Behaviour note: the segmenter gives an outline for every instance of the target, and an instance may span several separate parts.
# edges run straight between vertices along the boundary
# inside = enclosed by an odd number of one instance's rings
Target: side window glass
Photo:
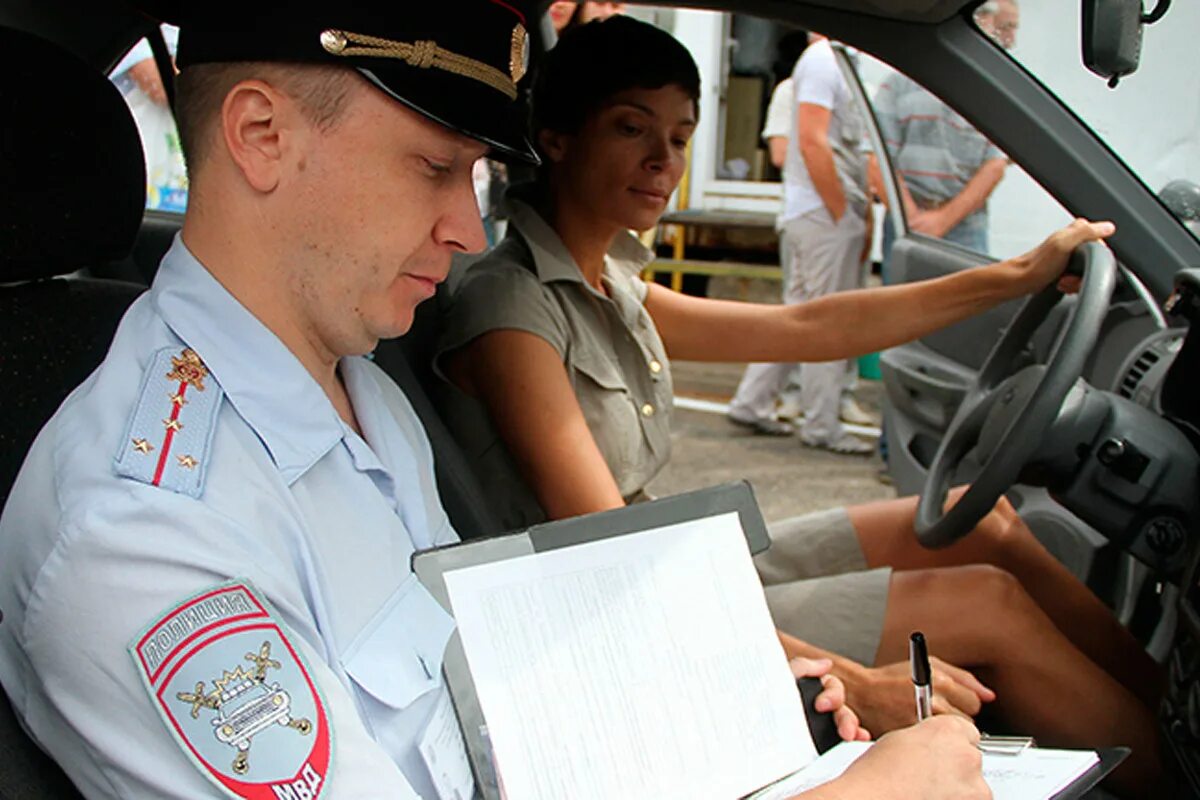
[[[858,73],[872,108],[902,202],[906,231],[948,241],[999,259],[1024,253],[1072,218],[1060,204],[969,122],[916,81],[877,60],[862,55],[858,62]],[[889,211],[884,234],[884,258],[898,233],[895,229],[896,214]]]
[[[182,214],[186,207],[188,190],[186,173],[174,117],[168,106],[162,80],[148,42],[142,38],[117,65],[110,74],[110,78],[122,93],[132,112],[141,137],[147,172],[146,208]],[[175,27],[163,25],[163,34],[170,53],[174,56],[178,33]]]

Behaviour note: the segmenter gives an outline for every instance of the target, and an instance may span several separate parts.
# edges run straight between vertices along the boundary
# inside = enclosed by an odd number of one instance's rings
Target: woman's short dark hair
[[[564,32],[558,43],[542,60],[532,90],[532,124],[534,135],[543,128],[568,134],[578,131],[587,117],[617,93],[634,88],[655,89],[670,85],[680,86],[699,109],[700,79],[695,62],[686,48],[670,34],[654,26],[625,15],[615,15],[604,20],[590,22]]]

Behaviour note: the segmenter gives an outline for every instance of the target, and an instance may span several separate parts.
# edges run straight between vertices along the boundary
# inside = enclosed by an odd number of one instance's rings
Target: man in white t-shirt
[[[784,282],[784,302],[794,304],[859,286],[867,234],[868,201],[865,157],[861,148],[863,121],[837,65],[831,45],[826,38],[817,35],[798,61],[792,76],[795,113],[783,168],[783,208],[779,221]],[[840,402],[848,366],[845,361],[803,365],[800,402],[804,416],[799,435],[804,444],[846,454],[871,454],[873,447],[845,431],[839,418]],[[791,369],[791,364],[754,364],[749,366],[731,404],[730,420],[766,433],[785,432],[773,425],[775,400]]]

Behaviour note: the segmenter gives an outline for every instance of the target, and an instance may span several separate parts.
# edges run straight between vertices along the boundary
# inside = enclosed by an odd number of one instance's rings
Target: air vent
[[[1117,393],[1129,399],[1134,399],[1138,388],[1147,372],[1160,360],[1161,356],[1152,349],[1147,349],[1133,363],[1122,380]]]

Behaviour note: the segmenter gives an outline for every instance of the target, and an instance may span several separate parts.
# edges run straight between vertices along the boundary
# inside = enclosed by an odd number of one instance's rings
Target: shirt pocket
[[[410,574],[348,647],[341,657],[342,666],[358,688],[390,709],[404,709],[426,693],[440,686],[442,663],[446,645],[455,628],[455,621],[429,593],[414,575]]]
[[[616,364],[604,354],[587,347],[576,352],[572,361],[576,397],[593,438],[624,495],[627,484],[641,458],[644,439],[638,402]]]

